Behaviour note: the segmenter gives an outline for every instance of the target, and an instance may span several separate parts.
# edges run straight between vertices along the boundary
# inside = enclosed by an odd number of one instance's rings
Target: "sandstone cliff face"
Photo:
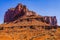
[[[35,15],[35,12],[31,11],[28,10],[25,5],[19,4],[14,8],[8,9],[8,10],[5,14],[4,18],[4,22],[9,23],[7,22],[11,22],[17,19],[19,18],[17,17],[20,17],[24,15],[26,16]]]
[[[23,4],[18,4],[16,8],[12,9],[14,8],[9,9],[5,14],[4,18],[4,22],[10,22],[15,20],[15,18],[13,17],[17,16],[21,16],[25,14],[24,11],[23,7],[24,8],[22,5]]]
[[[51,25],[52,26],[57,26],[57,21],[56,16],[44,16],[44,18],[45,22]]]
[[[10,8],[12,9],[8,9],[8,10],[5,14],[4,18],[4,22],[10,22],[10,21],[12,18],[14,10],[14,8]]]

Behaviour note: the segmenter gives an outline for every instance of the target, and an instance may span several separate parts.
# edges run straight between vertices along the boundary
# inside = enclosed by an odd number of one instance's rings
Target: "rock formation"
[[[8,10],[5,14],[4,18],[4,22],[8,22],[6,23],[11,22],[15,20],[19,18],[17,17],[20,17],[24,15],[28,15],[27,16],[31,15],[35,15],[35,12],[31,11],[28,10],[25,5],[19,4],[15,7],[17,8],[12,8],[8,9]]]
[[[44,18],[45,22],[51,25],[52,26],[57,26],[57,21],[56,16],[44,16]]]
[[[25,5],[19,4],[14,8],[12,8],[8,9],[8,10],[5,14],[4,18],[4,22],[8,23],[14,21],[20,17],[25,16],[32,16],[36,15],[36,13],[32,11],[28,10],[28,9]],[[54,16],[48,17],[50,16],[43,16],[44,20],[42,21],[44,21],[48,24],[57,26],[55,25],[57,25],[57,21],[56,16],[52,17]]]
[[[8,9],[8,10],[5,14],[4,19],[4,23],[0,25],[0,40],[60,40],[60,29],[57,24],[57,21],[56,16],[45,16],[37,15],[36,12],[32,11],[29,10],[26,6],[22,4],[18,4],[15,8],[12,8]]]

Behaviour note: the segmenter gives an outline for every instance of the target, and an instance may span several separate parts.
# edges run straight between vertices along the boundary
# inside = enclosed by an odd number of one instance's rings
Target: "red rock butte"
[[[8,9],[8,10],[5,14],[4,18],[4,22],[11,22],[17,19],[19,18],[17,17],[27,16],[31,15],[35,15],[35,14],[33,11],[29,11],[26,7],[25,5],[19,4],[14,8],[12,8]]]

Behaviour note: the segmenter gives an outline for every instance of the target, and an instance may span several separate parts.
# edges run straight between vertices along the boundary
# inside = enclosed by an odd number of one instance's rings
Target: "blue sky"
[[[32,10],[36,12],[37,14],[45,16],[56,16],[58,21],[58,25],[60,25],[60,14],[59,16],[60,12],[60,0],[0,0],[0,24],[4,22],[4,15],[7,10],[12,7],[13,7],[13,8],[17,6],[18,3],[21,3],[27,6],[28,9],[29,7],[29,10]]]

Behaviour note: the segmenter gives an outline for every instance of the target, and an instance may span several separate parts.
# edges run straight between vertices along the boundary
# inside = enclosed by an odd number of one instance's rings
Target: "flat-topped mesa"
[[[8,10],[5,14],[4,19],[4,23],[8,23],[13,21],[17,19],[18,17],[22,17],[24,15],[28,16],[26,15],[30,16],[28,15],[37,15],[32,11],[28,10],[26,6],[20,3],[21,4],[19,4],[14,8],[12,8],[8,9]]]

